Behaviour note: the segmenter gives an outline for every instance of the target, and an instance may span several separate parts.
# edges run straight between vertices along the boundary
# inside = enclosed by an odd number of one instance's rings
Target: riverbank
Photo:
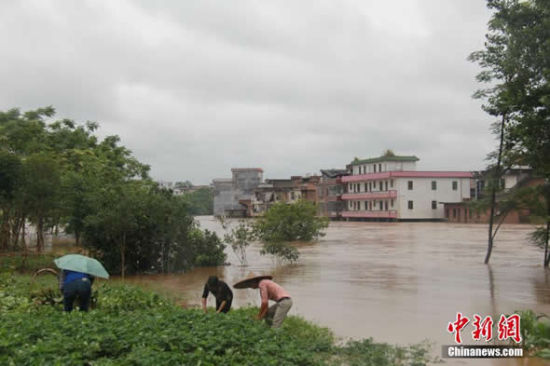
[[[375,342],[370,339],[339,344],[332,332],[293,315],[286,319],[282,328],[275,330],[254,319],[256,308],[242,308],[220,315],[210,311],[207,315],[196,309],[185,309],[155,293],[133,286],[102,283],[95,286],[96,307],[88,313],[73,312],[69,314],[63,312],[51,278],[44,277],[33,280],[29,275],[4,273],[0,277],[0,311],[2,315],[0,326],[0,364],[13,365],[25,364],[102,365],[151,365],[166,364],[211,365],[427,365],[429,360],[427,345],[421,344],[408,347],[401,347]]]

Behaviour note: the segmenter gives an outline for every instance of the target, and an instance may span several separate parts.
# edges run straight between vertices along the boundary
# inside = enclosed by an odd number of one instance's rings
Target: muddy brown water
[[[200,306],[200,298],[205,281],[209,275],[216,274],[232,285],[251,271],[261,274],[271,274],[293,297],[294,305],[289,314],[297,314],[320,325],[331,328],[337,336],[344,338],[361,338],[372,337],[376,340],[402,345],[414,343],[427,339],[434,342],[434,354],[440,354],[441,345],[453,345],[453,336],[446,331],[447,324],[455,319],[457,311],[471,318],[473,314],[490,315],[498,321],[500,314],[513,312],[520,309],[530,309],[550,315],[550,272],[542,267],[543,251],[529,243],[527,237],[534,227],[526,225],[506,225],[500,229],[489,267],[483,264],[487,239],[487,226],[473,224],[332,222],[323,238],[316,243],[298,244],[301,254],[298,264],[291,265],[278,263],[269,257],[259,255],[259,245],[253,245],[248,251],[248,267],[241,266],[230,248],[227,249],[229,265],[225,266],[195,269],[187,273],[172,275],[133,276],[129,281],[152,287],[172,296],[183,299],[187,306]],[[445,365],[522,365],[537,366],[550,364],[541,359],[521,359],[471,360],[445,359]],[[234,290],[234,306],[259,305],[258,290]],[[213,217],[198,217],[201,227],[223,234],[222,226]],[[461,333],[465,344],[483,344],[471,340],[471,325]],[[209,298],[209,306],[214,306],[214,299]]]

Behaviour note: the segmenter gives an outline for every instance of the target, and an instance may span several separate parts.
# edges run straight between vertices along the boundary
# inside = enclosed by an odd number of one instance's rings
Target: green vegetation
[[[327,217],[316,217],[317,210],[315,205],[308,201],[300,200],[293,204],[277,203],[270,207],[268,211],[254,223],[254,231],[256,235],[264,244],[261,254],[270,254],[285,260],[292,262],[297,260],[299,256],[297,249],[289,244],[289,242],[298,241],[308,242],[317,239],[325,234],[321,231],[329,226]]]
[[[22,255],[10,253],[6,253],[1,255],[0,256],[0,273],[13,272],[13,271],[22,272],[34,272],[34,271],[42,268],[51,267],[56,256],[52,254],[39,254],[25,253],[28,255]]]
[[[550,3],[546,0],[487,0],[488,7],[493,11],[486,37],[485,49],[471,54],[470,60],[478,63],[484,70],[476,76],[479,82],[487,84],[488,87],[477,91],[474,97],[486,100],[483,109],[494,118],[493,131],[499,138],[498,149],[488,157],[492,161],[489,170],[490,214],[488,246],[485,263],[489,262],[498,226],[494,227],[494,221],[502,218],[497,209],[505,200],[514,201],[505,194],[497,195],[503,174],[510,168],[516,166],[531,166],[535,175],[543,179],[543,183],[536,188],[524,188],[520,196],[524,197],[531,196],[526,200],[516,201],[515,205],[530,206],[533,202],[537,206],[534,213],[546,223],[541,229],[546,231],[544,242],[544,266],[548,267],[550,263],[549,239],[550,235],[550,149],[550,65]]]
[[[193,192],[183,194],[183,198],[187,205],[189,214],[194,216],[203,215],[213,215],[213,192],[211,188],[207,187],[203,187]]]
[[[286,319],[281,329],[272,329],[253,319],[256,309],[238,309],[222,315],[212,313],[204,314],[198,309],[182,309],[156,294],[128,286],[114,286],[104,283],[99,285],[96,291],[97,306],[88,313],[62,313],[60,304],[44,305],[45,301],[34,292],[36,287],[28,277],[5,275],[0,277],[0,310],[2,314],[0,325],[0,365],[43,364],[81,365],[85,364],[102,365],[148,365],[171,364],[202,365],[426,365],[429,360],[427,345],[400,347],[374,343],[371,339],[352,342],[339,346],[330,330],[316,326],[299,317],[291,316]]]
[[[301,200],[291,204],[280,202],[273,204],[265,214],[254,221],[248,221],[241,220],[229,233],[224,236],[224,241],[231,246],[242,265],[246,265],[246,250],[253,241],[258,240],[264,244],[259,254],[270,255],[284,261],[294,262],[298,260],[299,253],[296,247],[292,246],[290,242],[308,242],[316,240],[325,234],[321,231],[328,226],[328,219],[324,217],[317,217],[317,208],[312,202]],[[223,228],[228,230],[228,225],[223,219],[219,219]]]
[[[0,224],[0,251],[27,251],[30,243],[25,243],[25,224],[31,222],[37,233],[36,249],[39,253],[44,248],[44,231],[62,229],[74,235],[77,246],[83,246],[103,261],[110,273],[132,273],[148,271],[169,272],[200,265],[219,265],[225,262],[224,245],[214,233],[200,231],[189,212],[189,201],[184,197],[176,197],[168,190],[162,189],[148,177],[149,166],[139,162],[120,142],[119,136],[109,136],[101,140],[94,134],[99,125],[89,122],[80,126],[70,120],[51,121],[55,110],[49,107],[23,113],[16,109],[0,113]]]
[[[287,204],[278,202],[271,206],[264,216],[259,218],[255,225],[259,238],[267,242],[279,242],[302,241],[306,242],[318,239],[320,236],[324,236],[322,230],[329,226],[327,218],[316,216],[317,211],[315,205],[310,201],[300,200],[292,204]]]
[[[521,328],[522,344],[523,348],[527,350],[529,355],[531,355],[547,359],[550,359],[550,318],[544,314],[536,315],[533,311],[530,310],[526,311],[521,311],[517,312],[521,317]]]

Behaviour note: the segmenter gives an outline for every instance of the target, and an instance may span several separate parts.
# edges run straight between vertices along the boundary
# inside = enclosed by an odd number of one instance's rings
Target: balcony
[[[392,210],[390,211],[346,211],[342,212],[341,216],[345,218],[384,218],[393,219],[397,218],[397,211]]]
[[[352,193],[342,194],[342,200],[355,200],[388,199],[392,199],[397,197],[397,190],[390,190],[388,191],[370,192]]]

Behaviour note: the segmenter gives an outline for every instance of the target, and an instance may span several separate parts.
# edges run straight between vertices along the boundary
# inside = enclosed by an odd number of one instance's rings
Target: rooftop
[[[391,154],[387,154],[382,156],[374,158],[364,159],[359,159],[357,158],[350,163],[350,165],[356,165],[372,163],[385,162],[389,161],[400,162],[415,162],[419,160],[419,158],[415,156],[400,156]]]

